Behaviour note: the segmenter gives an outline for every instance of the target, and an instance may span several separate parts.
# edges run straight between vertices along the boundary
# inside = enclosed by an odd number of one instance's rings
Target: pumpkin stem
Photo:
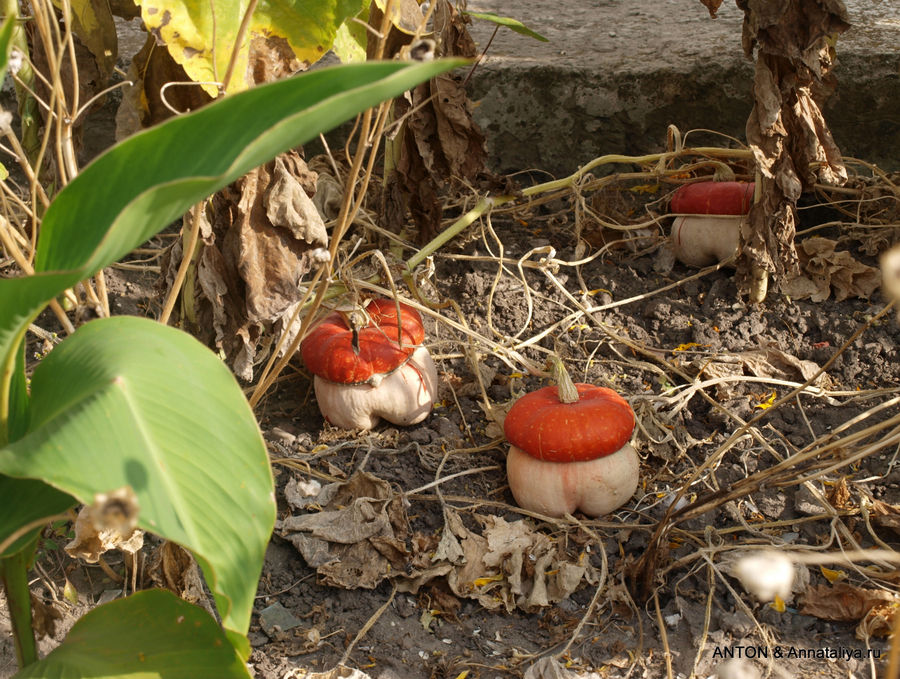
[[[561,403],[574,403],[580,400],[579,394],[577,388],[568,373],[561,359],[555,355],[551,355],[549,359],[553,381],[558,385],[558,398]]]

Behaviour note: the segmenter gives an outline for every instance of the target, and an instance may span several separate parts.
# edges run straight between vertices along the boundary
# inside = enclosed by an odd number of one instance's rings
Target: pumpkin
[[[683,185],[674,192],[670,204],[671,212],[682,214],[674,219],[671,231],[671,241],[676,258],[684,264],[701,267],[725,261],[735,254],[739,246],[740,230],[752,203],[755,187],[754,183],[727,181],[708,181]]]
[[[589,516],[598,517],[614,511],[632,497],[638,485],[639,458],[630,441],[635,425],[634,413],[628,403],[612,389],[588,384],[574,384],[563,369],[559,371],[558,386],[549,386],[527,394],[516,401],[504,420],[504,434],[511,445],[507,459],[507,478],[512,493],[519,507],[548,516],[560,517],[578,510]]]
[[[427,349],[423,345],[425,331],[420,314],[411,306],[388,299],[373,299],[362,311],[349,314],[334,312],[322,320],[301,343],[301,352],[305,365],[314,375],[314,386],[318,406],[326,420],[338,427],[349,429],[372,429],[382,418],[399,425],[410,425],[423,421],[431,411],[437,390],[437,375],[434,363]]]

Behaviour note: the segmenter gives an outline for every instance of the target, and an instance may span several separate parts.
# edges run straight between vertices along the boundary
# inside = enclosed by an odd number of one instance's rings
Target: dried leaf
[[[862,588],[845,582],[839,582],[832,585],[819,585],[809,587],[803,595],[800,610],[801,614],[817,617],[824,620],[837,621],[861,621],[875,605],[897,602],[897,595],[883,590]]]
[[[117,59],[118,40],[116,28],[110,6],[108,2],[99,0],[75,0],[71,3],[72,15],[72,29],[92,54],[104,83],[111,75]]]
[[[205,593],[199,567],[192,554],[176,543],[169,541],[164,541],[155,551],[150,559],[147,572],[156,587],[169,590],[182,599],[191,603],[201,603],[209,609],[208,598]]]
[[[284,675],[284,679],[372,679],[369,675],[357,669],[350,668],[343,665],[340,665],[332,669],[324,672],[310,672],[305,668],[293,669]]]
[[[855,635],[859,640],[863,641],[871,637],[887,637],[891,635],[893,630],[893,621],[894,617],[897,613],[897,601],[890,603],[878,603],[871,608],[857,627]]]
[[[404,574],[414,577],[419,574],[414,568],[406,569],[411,557],[405,546],[408,523],[402,499],[391,490],[390,484],[368,473],[356,473],[346,482],[328,484],[319,491],[313,504],[322,510],[289,517],[281,523],[281,534],[293,543],[310,566],[316,568],[324,583],[349,589],[362,588],[371,589],[388,576]]]
[[[842,510],[847,510],[853,508],[850,489],[846,477],[842,477],[837,483],[830,487],[826,494],[826,498],[835,509]]]
[[[768,346],[758,349],[732,354],[704,356],[685,364],[684,368],[694,368],[706,379],[736,377],[747,374],[752,376],[804,382],[820,371],[820,366],[813,361],[798,358],[773,346]],[[716,394],[719,399],[730,398],[733,387],[740,380],[724,381],[716,386]],[[826,390],[834,384],[827,373],[823,373],[814,380],[813,385]]]
[[[272,341],[289,321],[301,296],[298,285],[309,270],[317,264],[315,251],[328,243],[323,219],[309,197],[315,192],[316,174],[310,171],[298,153],[293,151],[281,155],[245,176],[215,196],[201,220],[201,243],[193,276],[184,285],[179,312],[182,325],[203,342],[223,353],[237,376],[248,381],[252,379],[255,365],[268,356]],[[162,262],[163,282],[166,293],[174,281],[174,274],[183,256],[181,242],[177,241]]]
[[[46,604],[36,595],[32,591],[31,596],[32,618],[32,628],[37,638],[50,637],[54,637],[56,633],[56,621],[61,620],[63,617],[61,612],[52,604]]]
[[[101,554],[112,549],[116,549],[133,554],[143,546],[143,532],[137,528],[139,509],[136,496],[130,487],[124,487],[114,491],[95,495],[94,502],[85,506],[79,511],[74,528],[75,536],[65,547],[65,551],[74,558],[80,558],[89,563],[97,563]]]
[[[214,99],[201,88],[192,86],[163,87],[172,82],[190,82],[189,78],[182,67],[176,63],[167,50],[159,48],[153,35],[148,35],[145,44],[133,58],[128,73],[128,79],[135,84],[123,88],[123,98],[116,115],[116,140],[120,141],[142,129],[166,120],[178,112],[186,112],[197,109]]]
[[[821,113],[821,103],[833,85],[829,75],[833,64],[832,39],[850,26],[841,0],[799,0],[785,4],[782,0],[736,0],[744,15],[742,41],[745,54],[751,58],[756,54],[756,68],[754,80],[754,105],[747,123],[747,138],[762,178],[757,186],[759,199],[752,207],[747,221],[742,224],[742,249],[737,264],[739,284],[748,291],[754,279],[753,270],[759,268],[775,274],[778,280],[796,272],[797,256],[794,247],[797,200],[802,190],[811,188],[816,182],[839,184],[847,180],[847,175],[841,156]]]
[[[484,136],[472,117],[471,107],[459,77],[446,73],[415,88],[408,97],[396,99],[394,103],[394,119],[405,118],[406,122],[387,148],[390,164],[385,183],[382,212],[385,223],[395,232],[403,232],[408,217],[412,218],[419,242],[427,242],[438,233],[442,216],[442,207],[438,197],[439,192],[450,188],[461,179],[474,182],[479,175],[485,174],[486,147]],[[447,0],[437,0],[434,11],[434,24],[440,29],[435,41],[441,46],[441,56],[473,56],[476,48],[466,29],[467,18],[459,14]]]
[[[882,275],[878,269],[864,264],[855,259],[852,254],[846,251],[836,251],[836,241],[814,236],[802,242],[799,249],[801,275],[787,278],[782,284],[782,291],[796,299],[810,298],[814,302],[824,301],[834,292],[835,301],[841,301],[849,297],[857,297],[867,299],[877,290],[882,280]]]

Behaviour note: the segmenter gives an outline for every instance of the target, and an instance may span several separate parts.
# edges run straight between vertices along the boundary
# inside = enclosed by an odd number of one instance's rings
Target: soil
[[[698,503],[836,432],[842,436],[887,420],[896,410],[898,321],[892,313],[877,317],[886,302],[878,290],[867,299],[797,300],[773,290],[761,306],[744,304],[729,268],[702,272],[669,262],[662,239],[649,237],[625,247],[603,248],[608,232],[575,221],[576,204],[568,198],[479,221],[436,256],[428,295],[459,304],[439,312],[445,319],[463,318],[472,330],[501,347],[471,341],[439,319],[427,319],[428,343],[439,368],[442,388],[433,414],[420,425],[402,428],[385,425],[362,435],[340,431],[324,423],[299,360],[257,411],[276,474],[280,522],[303,513],[286,499],[299,482],[342,483],[363,471],[385,481],[403,509],[402,543],[417,558],[434,553],[451,514],[476,536],[501,519],[551,539],[558,563],[583,565],[586,575],[575,592],[550,605],[524,609],[501,577],[493,591],[499,603],[461,595],[443,574],[413,588],[411,573],[390,573],[369,589],[331,586],[299,553],[281,522],[267,552],[251,634],[253,676],[279,679],[326,671],[341,663],[379,679],[463,678],[539,677],[708,677],[723,667],[734,656],[743,663],[739,671],[788,677],[874,677],[886,654],[885,628],[872,622],[872,637],[858,632],[859,617],[842,621],[809,612],[810,595],[786,598],[784,609],[754,599],[728,571],[728,558],[759,546],[842,549],[898,546],[898,535],[868,515],[873,502],[900,507],[900,472],[896,448],[884,447],[809,482],[766,486],[684,522],[666,536],[647,601],[635,600],[631,577],[669,503]],[[483,407],[482,390],[500,411],[520,393],[546,384],[511,358],[513,349],[539,366],[551,350],[562,356],[576,380],[610,386],[626,396],[638,415],[635,445],[641,457],[641,486],[626,505],[609,517],[550,521],[517,509],[505,481],[505,445]],[[122,588],[95,566],[76,565],[46,541],[35,574],[34,593],[61,615],[54,632],[40,641],[44,654],[59,642],[80,614],[120,593]],[[154,315],[156,274],[112,268],[107,271],[114,313]],[[811,585],[832,586],[827,576],[839,571],[852,587],[896,591],[896,573],[861,560],[857,565],[826,564],[799,568]],[[814,234],[838,239],[863,264],[877,266],[870,233],[829,228]],[[0,678],[15,673],[6,609],[0,611]],[[827,368],[818,388],[768,408],[809,376],[810,363]],[[820,455],[825,462],[848,458],[885,435],[876,434]],[[738,364],[737,373],[711,384],[711,364]],[[831,211],[805,210],[805,228],[834,220]],[[79,593],[74,607],[59,598],[67,577]],[[675,495],[710,457],[724,452],[703,469],[679,501]],[[46,341],[32,340],[28,356],[48,350]],[[559,666],[541,665],[541,659],[558,654]],[[525,565],[526,594],[535,573]],[[601,253],[577,267],[570,263]],[[742,426],[758,416],[751,431]]]
[[[746,434],[688,489],[688,502],[739,480],[868,413],[853,430],[882,421],[892,409],[877,414],[872,408],[891,399],[898,380],[897,321],[891,314],[874,322],[848,347],[840,348],[879,311],[884,300],[794,301],[776,293],[757,308],[741,303],[729,269],[701,275],[676,263],[669,272],[658,243],[638,254],[621,247],[580,267],[581,282],[572,266],[499,271],[495,257],[501,244],[507,261],[537,261],[553,247],[557,263],[575,261],[572,208],[563,202],[492,220],[493,233],[478,225],[436,259],[433,296],[455,300],[473,330],[511,346],[515,335],[523,354],[539,364],[551,348],[561,354],[577,380],[611,386],[627,396],[642,422],[634,440],[642,458],[640,491],[623,508],[602,520],[546,522],[517,510],[504,479],[505,444],[490,432],[462,337],[440,322],[428,321],[429,343],[440,370],[443,392],[432,416],[420,425],[398,429],[387,425],[357,436],[324,424],[304,376],[295,372],[268,398],[258,415],[275,464],[280,518],[302,513],[288,505],[284,491],[291,480],[344,480],[363,470],[389,483],[394,495],[405,498],[409,529],[407,546],[420,539],[433,548],[445,527],[445,507],[452,508],[476,534],[490,515],[521,522],[555,540],[562,560],[588,559],[596,576],[606,555],[608,575],[550,606],[531,610],[490,610],[479,601],[454,595],[443,576],[425,583],[414,593],[393,591],[391,578],[369,589],[326,586],[278,529],[267,554],[251,636],[254,676],[274,679],[327,670],[341,661],[374,677],[518,677],[541,657],[567,649],[562,659],[572,668],[605,677],[665,677],[669,661],[676,676],[710,676],[729,653],[753,655],[843,649],[887,653],[884,638],[857,639],[855,622],[835,622],[804,614],[798,600],[789,600],[783,613],[755,600],[729,575],[711,575],[698,553],[708,549],[718,568],[733,551],[759,545],[819,546],[835,539],[840,524],[866,549],[879,540],[896,547],[896,534],[882,528],[867,529],[859,510],[865,499],[900,505],[896,451],[887,448],[811,484],[826,495],[844,478],[850,495],[828,512],[803,485],[765,489],[719,507],[681,526],[662,561],[656,599],[642,605],[630,599],[625,584],[673,493],[745,420],[762,413],[755,427],[768,447]],[[774,349],[821,366],[839,354],[827,370],[829,396],[804,395],[769,410],[760,407],[789,389],[775,380],[749,381],[746,377],[679,400],[701,363],[758,349]],[[38,594],[63,614],[54,637],[41,642],[49,650],[76,618],[96,602],[121,593],[97,568],[64,562],[61,550],[45,551]],[[500,408],[518,392],[543,385],[542,378],[521,376],[483,346],[475,348],[487,396]],[[854,659],[778,659],[774,676],[875,676],[868,660]],[[152,311],[154,275],[108,270],[115,308],[127,313]],[[575,308],[551,278],[573,295],[592,290],[588,303],[608,308],[558,324]],[[78,591],[80,605],[52,604],[64,570]],[[873,584],[861,571],[841,566],[854,585]],[[821,571],[808,569],[812,584],[828,584]],[[665,626],[665,646],[657,622],[656,600]],[[434,488],[415,490],[462,472]],[[526,340],[553,328],[539,343]],[[529,316],[525,282],[534,302]],[[891,588],[887,573],[877,585]]]

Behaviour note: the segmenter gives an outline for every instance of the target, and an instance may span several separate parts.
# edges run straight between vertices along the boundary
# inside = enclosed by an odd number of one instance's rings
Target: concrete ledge
[[[492,167],[500,172],[536,168],[563,175],[603,153],[644,154],[663,149],[667,124],[675,124],[683,131],[705,127],[742,139],[751,105],[752,63],[744,57],[740,43],[742,12],[726,0],[714,21],[698,0],[606,0],[601,2],[482,0],[468,7],[519,19],[551,40],[545,44],[501,28],[472,81],[472,98],[479,102],[475,117],[487,134]],[[888,169],[900,169],[900,5],[879,0],[847,0],[854,27],[838,41],[837,89],[824,111],[843,154],[862,158]],[[471,30],[480,47],[490,38],[494,24],[476,20]],[[697,136],[697,144],[713,140]]]

